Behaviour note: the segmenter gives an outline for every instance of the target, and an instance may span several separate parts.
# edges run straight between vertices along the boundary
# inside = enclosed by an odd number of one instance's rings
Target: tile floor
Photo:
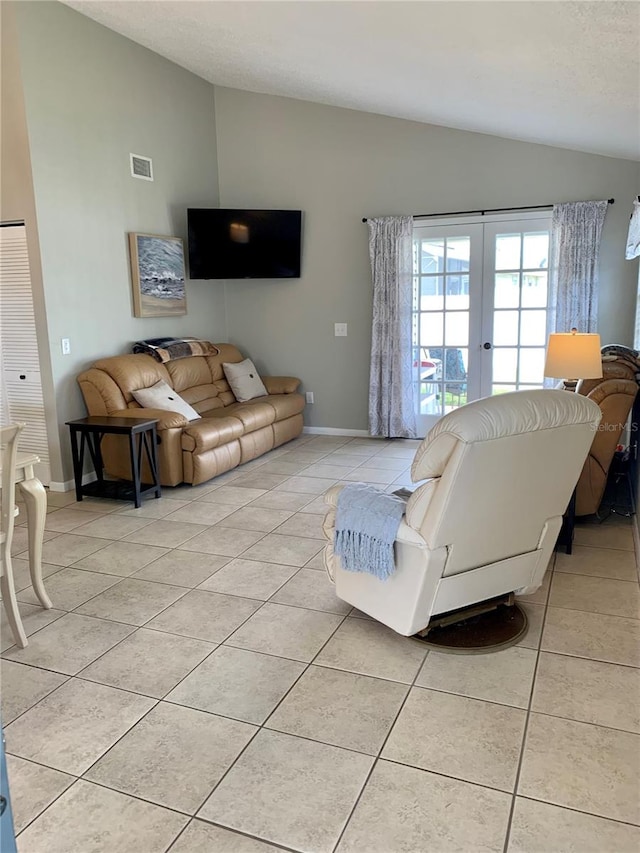
[[[51,494],[44,551],[46,584],[55,609],[43,612],[29,587],[25,529],[16,530],[14,571],[30,646],[19,651],[3,626],[1,675],[9,773],[20,853],[264,853],[281,849],[306,853],[408,853],[463,851],[622,853],[639,850],[640,641],[639,596],[631,525],[620,519],[577,529],[574,556],[556,555],[542,588],[525,603],[532,628],[519,646],[488,656],[449,656],[427,651],[419,642],[398,636],[337,600],[321,566],[323,491],[335,481],[369,480],[391,490],[405,483],[416,443],[306,436],[202,486],[169,489],[137,510],[130,505],[90,499],[76,505],[72,494]]]

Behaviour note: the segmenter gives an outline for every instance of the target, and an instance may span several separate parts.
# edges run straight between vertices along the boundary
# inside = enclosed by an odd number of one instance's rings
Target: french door
[[[541,215],[486,217],[453,222],[445,220],[414,225],[413,359],[416,411],[419,435],[423,435],[444,414],[480,397],[528,388],[543,387],[548,288],[550,216],[546,212]]]

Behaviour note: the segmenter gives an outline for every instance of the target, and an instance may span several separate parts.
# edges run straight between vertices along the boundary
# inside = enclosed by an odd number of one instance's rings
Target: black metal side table
[[[140,507],[144,496],[153,492],[156,498],[162,497],[157,456],[157,419],[91,416],[67,422],[70,432],[76,494],[77,501],[82,501],[83,496],[110,498],[124,500],[133,500],[136,508]],[[101,446],[102,437],[107,434],[128,435],[131,465],[131,482],[104,480]],[[85,447],[88,447],[97,477],[97,481],[84,485],[82,483]],[[141,468],[144,451],[152,477],[152,484],[141,484]],[[78,446],[78,434],[81,440]]]

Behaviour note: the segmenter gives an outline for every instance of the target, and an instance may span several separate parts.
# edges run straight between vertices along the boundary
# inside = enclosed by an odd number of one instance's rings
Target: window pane
[[[547,272],[524,272],[522,278],[523,278],[522,293],[522,307],[546,307],[547,303],[548,287]]]
[[[522,313],[520,340],[521,346],[546,346],[546,311],[542,310],[529,310]]]
[[[428,348],[433,346],[440,347],[443,345],[443,321],[444,317],[443,313],[435,312],[437,313],[424,313],[420,315],[420,341],[422,345]]]
[[[469,310],[469,275],[447,275],[445,287],[446,289],[446,306],[447,310]]]
[[[444,370],[444,374],[447,385],[451,384],[451,380],[458,382],[465,381],[467,377],[468,353],[468,349],[464,348],[445,348]]]
[[[444,271],[444,239],[437,239],[423,240],[421,243],[421,269],[422,273],[435,273]]]
[[[517,348],[509,349],[493,349],[493,380],[497,383],[516,383],[517,361]]]
[[[538,384],[543,385],[544,375],[545,349],[542,347],[533,349],[524,348],[520,350],[519,382],[524,383]]]
[[[436,382],[441,380],[442,376],[442,365],[440,360],[431,358],[427,349],[423,348],[421,357],[419,361],[419,377],[422,382]]]
[[[457,237],[455,238],[448,238],[447,243],[447,262],[446,267],[449,272],[469,272],[470,246],[470,237]]]
[[[519,311],[494,311],[494,318],[493,341],[494,346],[517,345],[518,341],[518,325]]]
[[[443,397],[441,386],[435,383],[428,383],[420,382],[418,388],[417,398],[419,402],[419,413],[425,415],[438,415],[442,414]]]
[[[520,258],[521,238],[521,234],[505,234],[496,236],[496,270],[515,269],[520,269]]]
[[[447,312],[445,315],[445,344],[448,346],[468,346],[469,317],[468,312]]]
[[[549,235],[547,231],[542,233],[526,234],[523,235],[523,269],[548,269]]]
[[[492,394],[494,395],[508,393],[512,392],[516,390],[516,385],[500,384],[492,384]]]
[[[445,412],[449,412],[467,403],[467,388],[466,384],[460,383],[447,383],[445,387],[444,400],[444,404]]]
[[[443,288],[444,284],[444,279],[440,276],[427,276],[421,278],[421,286],[420,308],[423,310],[443,310],[444,306]]]
[[[504,273],[495,275],[494,308],[507,308],[518,307],[519,303],[519,273]]]

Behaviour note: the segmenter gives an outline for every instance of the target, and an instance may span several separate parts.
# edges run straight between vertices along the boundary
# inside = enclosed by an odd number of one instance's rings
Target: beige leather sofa
[[[161,364],[149,355],[135,354],[102,359],[77,377],[89,415],[158,418],[160,476],[162,485],[174,486],[183,482],[196,485],[229,470],[297,437],[302,431],[304,398],[296,392],[301,380],[291,377],[261,377],[269,394],[244,403],[237,402],[225,378],[222,362],[241,362],[244,357],[237,348],[229,344],[216,344],[220,351],[216,356],[193,356]],[[163,410],[142,408],[133,399],[133,392],[164,380],[203,417],[190,423],[183,415]],[[128,445],[122,436],[106,435],[101,443],[105,472],[127,480],[131,478]],[[143,479],[150,474],[143,468]]]
[[[601,379],[580,380],[576,389],[577,393],[597,403],[602,413],[602,421],[595,434],[593,442],[576,487],[576,515],[581,516],[597,513],[605,491],[609,468],[638,391],[638,385],[635,378],[639,366],[632,361],[622,358],[609,359],[605,357],[602,364],[603,375]]]

